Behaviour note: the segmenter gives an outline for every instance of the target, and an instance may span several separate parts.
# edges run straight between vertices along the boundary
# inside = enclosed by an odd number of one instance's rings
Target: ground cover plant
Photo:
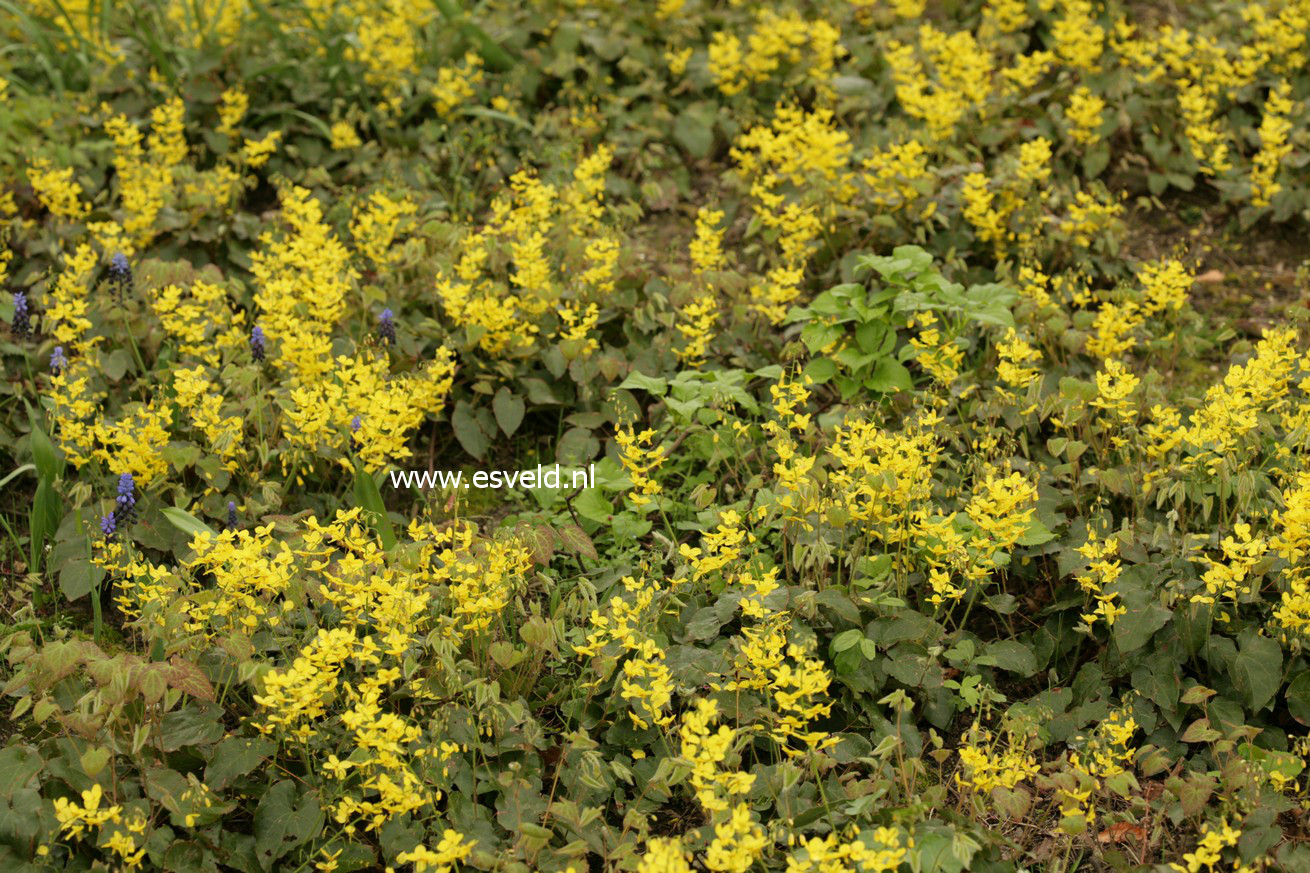
[[[0,869],[226,871],[848,871],[1309,869],[1310,609],[1310,355],[1307,351],[1310,3],[1300,0],[1171,4],[1043,0],[361,2],[357,0],[0,0],[0,357],[0,578]],[[595,471],[589,487],[397,487],[404,470],[523,470],[553,463]]]

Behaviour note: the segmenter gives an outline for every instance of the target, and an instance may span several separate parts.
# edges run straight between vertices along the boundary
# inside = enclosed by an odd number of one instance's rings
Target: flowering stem
[[[91,590],[91,601],[93,616],[93,640],[97,644],[100,640],[102,625],[102,612],[100,598],[100,585],[97,576],[93,572]],[[86,543],[86,556],[90,564],[93,557],[91,540],[88,536]],[[81,521],[79,508],[79,522]]]
[[[121,320],[129,338],[133,353],[134,358],[141,374],[144,375],[147,371],[142,357],[133,331],[128,321],[124,308],[121,305],[118,309]]]

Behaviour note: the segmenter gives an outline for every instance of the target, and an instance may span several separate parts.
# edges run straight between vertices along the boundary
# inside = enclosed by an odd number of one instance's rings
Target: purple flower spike
[[[266,353],[265,336],[263,330],[258,324],[252,327],[249,343],[253,359],[258,362],[264,360]]]
[[[21,338],[28,336],[31,331],[30,309],[25,292],[19,291],[12,294],[14,310],[12,329],[14,335]]]

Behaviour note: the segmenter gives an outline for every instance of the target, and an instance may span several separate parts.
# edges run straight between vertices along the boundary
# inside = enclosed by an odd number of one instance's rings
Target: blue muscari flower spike
[[[123,473],[120,477],[118,486],[114,516],[115,522],[124,524],[131,523],[135,517],[135,487],[134,478],[131,473]]]
[[[227,507],[227,528],[234,531],[238,525],[237,508],[234,501],[229,501]]]
[[[114,515],[110,514],[102,517],[100,521],[100,527],[103,535],[107,538],[112,538],[116,532],[117,528],[117,524]]]
[[[265,341],[265,336],[262,329],[258,324],[252,327],[249,342],[252,356],[255,361],[264,361],[266,352]]]
[[[390,308],[385,308],[381,313],[379,317],[379,337],[382,343],[386,345],[394,344],[396,340],[396,331],[393,312]]]
[[[67,366],[68,362],[62,346],[56,346],[53,350],[50,357],[50,370],[53,375],[58,375]]]
[[[120,298],[126,290],[130,290],[132,283],[132,273],[129,261],[122,252],[115,254],[111,259],[108,272],[111,280],[116,284]]]
[[[25,292],[13,292],[13,300],[14,312],[12,324],[12,329],[15,336],[26,337],[31,331],[30,310]]]
[[[357,415],[352,418],[351,424],[351,428],[352,432],[358,432],[362,425],[362,420],[361,416]]]

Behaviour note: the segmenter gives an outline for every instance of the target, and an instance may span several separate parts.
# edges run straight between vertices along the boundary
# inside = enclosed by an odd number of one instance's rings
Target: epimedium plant
[[[1302,868],[1309,747],[1305,312],[1289,303],[1305,284],[1260,259],[1262,289],[1229,320],[1211,267],[1222,240],[1142,233],[1174,189],[1192,192],[1184,216],[1266,233],[1304,212],[1306,6],[1301,0],[1182,4],[1152,16],[1091,2],[715,4],[482,3],[0,3],[0,26],[15,43],[0,61],[1,439],[6,597],[0,856],[5,869],[759,872]],[[389,474],[408,469],[528,468],[556,463],[595,471],[587,486],[486,492],[393,487]]]
[[[805,373],[818,384],[834,382],[844,400],[865,392],[885,393],[912,388],[912,377],[903,363],[919,351],[914,344],[901,342],[900,331],[917,324],[931,324],[939,316],[947,322],[946,330],[962,340],[966,325],[1015,326],[1010,307],[1019,299],[1016,290],[995,282],[965,287],[947,280],[935,266],[933,256],[918,246],[898,246],[890,256],[864,255],[853,259],[851,270],[856,278],[876,273],[878,278],[874,283],[843,283],[819,294],[807,305],[790,309],[786,321],[802,325],[799,337],[813,357]]]

